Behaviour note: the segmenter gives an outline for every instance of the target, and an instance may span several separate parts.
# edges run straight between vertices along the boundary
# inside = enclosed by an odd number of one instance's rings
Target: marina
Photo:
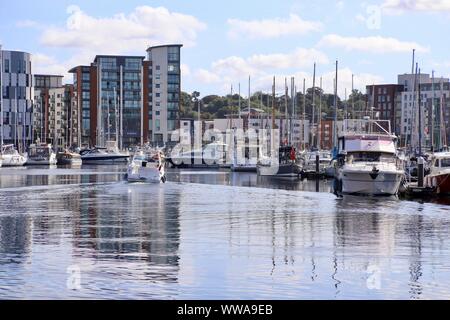
[[[315,192],[316,181],[282,181],[268,177],[260,177],[255,173],[239,173],[226,170],[186,170],[168,169],[166,184],[127,183],[124,179],[126,167],[119,165],[102,166],[85,165],[77,169],[62,167],[44,169],[40,167],[2,168],[0,172],[0,291],[3,298],[38,299],[44,295],[48,298],[155,299],[334,299],[422,299],[443,298],[450,289],[448,278],[450,221],[448,199],[434,199],[430,202],[400,200],[395,197],[367,197],[345,196],[339,199],[331,192],[331,180],[320,180],[320,192]],[[80,271],[81,279],[78,287],[67,287],[67,278],[73,268]]]

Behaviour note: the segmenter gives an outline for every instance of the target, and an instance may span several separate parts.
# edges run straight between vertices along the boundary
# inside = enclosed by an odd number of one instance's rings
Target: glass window
[[[141,59],[137,59],[133,58],[134,59],[129,58],[125,60],[125,69],[130,70],[140,70],[141,66]]]
[[[155,120],[155,125],[156,131],[160,131],[160,120],[158,119]]]
[[[90,79],[90,74],[88,73],[82,73],[82,80],[85,81],[89,81]]]

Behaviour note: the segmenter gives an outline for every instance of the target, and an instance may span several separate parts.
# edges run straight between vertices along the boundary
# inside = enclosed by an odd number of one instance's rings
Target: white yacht
[[[123,163],[127,163],[129,159],[129,154],[121,153],[116,150],[111,150],[107,148],[95,147],[96,148],[82,150],[80,153],[83,164],[110,164]]]
[[[21,154],[15,149],[14,145],[10,144],[11,145],[3,145],[0,155],[0,161],[3,160],[3,167],[23,166],[26,162],[27,158]]]
[[[127,172],[127,178],[128,182],[151,182],[156,183],[165,182],[165,159],[162,153],[159,151],[155,153],[147,153],[142,151],[135,154],[131,163],[129,164]]]
[[[396,147],[397,137],[391,133],[390,122],[387,120],[374,120],[367,119],[363,120],[345,120],[343,130],[338,138],[338,159],[336,172],[339,191],[345,194],[390,195],[395,195],[397,194],[404,175],[404,163],[397,157]]]
[[[29,148],[28,158],[25,164],[28,165],[56,165],[57,163],[56,155],[53,150],[51,144],[32,144]]]

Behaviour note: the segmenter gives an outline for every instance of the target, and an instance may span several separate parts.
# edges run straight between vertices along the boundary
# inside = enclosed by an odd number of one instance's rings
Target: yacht
[[[442,152],[440,153],[434,153],[431,157],[430,173],[425,177],[424,182],[424,186],[432,188],[436,194],[440,195],[445,194],[450,194],[450,152]]]
[[[70,150],[64,150],[63,152],[59,152],[57,155],[57,164],[62,165],[81,165],[82,163],[81,155],[77,153],[69,151]]]
[[[171,155],[172,156],[166,160],[174,167],[177,168],[218,168],[226,162],[225,160],[224,145],[216,143],[212,143],[203,147],[203,148],[191,150],[190,148],[178,150],[172,150]]]
[[[26,163],[26,156],[21,155],[15,148],[14,145],[10,144],[11,145],[3,145],[1,150],[0,157],[3,161],[3,167],[22,166]]]
[[[363,120],[345,120],[342,132],[338,138],[338,154],[336,175],[337,181],[337,191],[346,194],[387,195],[396,195],[404,176],[404,162],[398,158],[396,148],[397,137],[391,133],[390,120],[375,120],[365,119]]]
[[[56,165],[57,161],[56,159],[56,155],[53,150],[51,144],[32,144],[29,148],[28,158],[25,164],[28,165]]]
[[[316,157],[319,153],[319,174],[327,176],[334,176],[334,171],[332,170],[333,166],[332,161],[332,156],[330,151],[323,150],[321,151],[311,151],[306,154],[304,160],[303,168],[306,174],[311,173],[316,173]]]
[[[301,165],[296,162],[296,151],[294,147],[290,146],[283,146],[279,148],[278,161],[275,161],[271,158],[261,158],[258,163],[257,168],[257,172],[259,176],[266,176],[286,178],[300,178],[303,172]]]
[[[127,174],[127,178],[128,182],[151,182],[158,183],[166,181],[165,172],[165,159],[163,154],[159,151],[152,153],[142,151],[135,154],[131,162],[128,167]]]
[[[91,149],[85,149],[80,151],[81,158],[83,164],[108,164],[127,163],[129,159],[129,154],[122,153],[117,150],[110,149],[102,147],[96,147]]]

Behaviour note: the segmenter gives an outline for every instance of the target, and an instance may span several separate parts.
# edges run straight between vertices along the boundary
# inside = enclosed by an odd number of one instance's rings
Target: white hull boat
[[[345,120],[343,132],[339,139],[339,147],[338,164],[336,170],[336,174],[338,191],[344,194],[355,194],[381,196],[382,195],[397,195],[402,181],[404,178],[404,163],[397,155],[396,146],[397,136],[390,134],[390,122],[387,120]]]
[[[396,166],[388,167],[380,163],[379,164],[373,163],[368,163],[359,165],[345,166],[340,170],[340,178],[342,182],[342,192],[346,194],[358,194],[373,195],[377,196],[382,195],[396,195],[398,192],[404,172],[401,170],[397,170]]]
[[[80,153],[83,164],[119,164],[128,163],[129,157],[131,157],[127,154],[124,154],[117,151],[108,150],[105,148],[100,148],[98,147],[93,149],[83,150]]]
[[[3,167],[9,167],[24,166],[27,160],[26,156],[21,155],[14,147],[13,145],[4,145],[2,149],[1,157],[3,161]]]
[[[31,145],[29,150],[28,159],[27,157],[26,165],[45,165],[43,166],[56,165],[57,163],[56,154],[54,153],[50,144],[41,144],[39,145]]]
[[[156,183],[165,182],[165,162],[164,158],[161,154],[151,155],[143,154],[135,155],[132,161],[128,167],[127,174],[127,182],[143,182]]]

